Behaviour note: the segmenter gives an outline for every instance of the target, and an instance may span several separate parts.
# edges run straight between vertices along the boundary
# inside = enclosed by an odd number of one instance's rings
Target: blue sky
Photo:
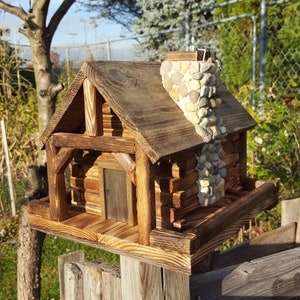
[[[104,19],[97,18],[97,12],[90,13],[82,11],[78,11],[78,7],[75,3],[67,13],[60,24],[55,34],[53,41],[52,46],[63,46],[82,45],[86,43],[91,44],[101,42],[114,38],[118,38],[125,33],[130,34],[119,25]],[[27,39],[22,34],[18,33],[18,28],[22,26],[22,21],[18,18],[10,14],[0,11],[0,27],[5,27],[10,29],[11,31],[9,39],[13,43],[28,44]],[[59,0],[51,0],[49,15],[52,15],[55,9],[62,2]],[[19,1],[7,1],[13,5],[21,5],[27,11],[29,1]]]

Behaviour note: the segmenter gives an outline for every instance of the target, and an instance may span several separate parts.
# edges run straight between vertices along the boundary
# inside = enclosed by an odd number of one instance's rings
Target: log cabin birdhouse
[[[46,150],[49,188],[49,197],[29,201],[29,222],[33,228],[86,243],[115,253],[127,255],[171,269],[191,274],[205,255],[230,236],[259,211],[274,206],[278,200],[276,186],[271,182],[257,181],[247,178],[246,163],[246,133],[256,122],[218,79],[218,66],[213,61],[201,56],[198,51],[185,53],[170,53],[167,61],[161,64],[154,62],[125,62],[97,61],[84,63],[41,137],[42,142]],[[65,173],[69,167],[69,177]]]

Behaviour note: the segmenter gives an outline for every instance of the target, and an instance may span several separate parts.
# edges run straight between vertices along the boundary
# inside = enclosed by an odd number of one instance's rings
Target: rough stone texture
[[[206,62],[194,61],[166,61],[162,63],[160,71],[164,88],[168,91],[170,96],[177,104],[183,112],[185,116],[195,127],[196,132],[200,135],[205,144],[199,149],[196,155],[198,162],[196,169],[198,173],[198,198],[201,205],[206,206],[215,202],[224,196],[224,179],[226,172],[222,159],[224,156],[221,140],[226,135],[226,129],[223,124],[218,108],[223,101],[217,97],[217,89],[220,82],[219,78],[220,70],[218,63],[209,58]]]

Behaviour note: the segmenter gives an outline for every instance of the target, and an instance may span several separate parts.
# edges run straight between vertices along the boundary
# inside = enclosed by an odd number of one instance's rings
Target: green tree
[[[129,30],[134,19],[139,18],[141,14],[141,11],[134,0],[92,0],[88,1],[82,0],[78,0],[81,6],[88,11],[99,12],[99,18],[105,18],[113,21],[117,23],[122,25]]]
[[[186,50],[192,45],[192,36],[195,40],[198,47],[206,47],[210,41],[206,40],[204,30],[193,30],[200,24],[208,21],[212,19],[212,15],[209,11],[200,9],[201,7],[210,5],[211,1],[182,0],[178,1],[164,0],[165,1],[154,0],[150,1],[138,0],[137,5],[142,11],[140,18],[136,19],[132,29],[135,34],[144,36],[139,39],[140,43],[138,49],[138,55],[141,59],[148,60],[164,59],[167,51],[173,51]]]
[[[240,87],[246,85],[248,86],[249,94],[248,100],[250,101],[250,90],[254,87],[250,84],[254,84],[250,80],[252,73],[252,52],[253,48],[252,39],[254,32],[253,20],[249,17],[237,18],[235,17],[245,14],[245,13],[253,15],[257,24],[259,23],[259,5],[260,1],[256,0],[246,0],[231,5],[223,6],[214,10],[214,20],[221,20],[227,18],[236,18],[232,20],[218,25],[218,29],[217,32],[220,50],[220,58],[223,68],[222,77],[223,81],[233,93],[238,93]],[[223,2],[222,0],[218,0],[217,3]]]

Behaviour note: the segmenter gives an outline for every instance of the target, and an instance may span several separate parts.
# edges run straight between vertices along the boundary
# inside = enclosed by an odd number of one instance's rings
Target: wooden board
[[[29,215],[29,221],[31,228],[53,235],[91,246],[91,247],[98,248],[114,253],[127,256],[138,259],[144,262],[152,264],[172,270],[182,272],[187,274],[191,274],[191,263],[190,256],[165,249],[165,250],[144,245],[138,244],[138,231],[137,226],[132,227],[120,222],[115,222],[111,220],[100,221],[99,216],[87,213],[83,213],[74,216],[64,222],[59,223],[31,213]]]
[[[256,299],[264,300],[271,299],[299,299],[300,295],[300,278],[299,274],[300,264],[300,247],[267,256],[237,265],[230,266],[222,269],[193,276],[191,279],[191,289],[192,299],[200,298],[214,300],[225,299],[241,299],[245,300]]]
[[[204,61],[208,59],[211,56],[209,51],[203,50],[198,50],[196,51],[176,51],[168,52],[167,55],[167,60],[170,61]]]
[[[60,222],[51,221],[47,199],[30,201],[28,206],[30,226],[35,229],[85,243],[98,248],[140,259],[144,262],[153,263],[165,268],[186,273],[194,272],[201,261],[220,244],[231,236],[260,211],[274,206],[277,202],[277,190],[273,183],[266,182],[243,199],[233,195],[234,202],[221,202],[212,207],[200,209],[186,220],[186,228],[182,233],[175,230],[150,229],[150,245],[142,245],[139,239],[140,235],[139,230],[146,227],[150,219],[145,219],[145,227],[132,226],[113,220],[101,220],[101,216],[85,212],[68,204],[67,219]]]

